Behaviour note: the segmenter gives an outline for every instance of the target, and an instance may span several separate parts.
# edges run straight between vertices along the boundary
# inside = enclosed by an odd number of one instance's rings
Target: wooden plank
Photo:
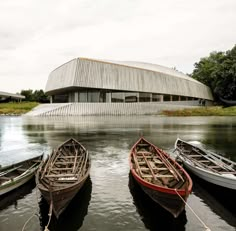
[[[213,166],[207,166],[210,168],[219,168],[224,169],[220,166],[217,165]]]
[[[198,157],[202,157],[202,155],[197,155],[199,154],[195,155],[187,155],[192,158]]]
[[[158,175],[158,174],[154,176],[157,178],[174,178],[174,176],[172,175]],[[148,178],[153,178],[153,175],[147,174],[143,174],[143,176],[141,177]]]
[[[156,180],[157,179],[155,175],[149,162],[146,158],[144,154],[142,154],[144,158],[144,159],[148,166],[151,172],[154,179]]]
[[[156,175],[157,178],[174,178],[174,176],[172,175]]]
[[[58,161],[56,162],[55,162],[54,166],[57,165],[61,164],[62,165],[73,164],[75,162],[73,161],[68,161],[66,162]]]
[[[74,161],[73,168],[72,172],[75,173],[76,163],[77,163],[78,151],[76,147],[75,146],[74,142],[73,141],[73,145],[75,153],[75,157]]]
[[[62,170],[60,171],[67,170],[72,170],[71,166],[69,169],[68,167],[64,168],[57,168],[53,167],[51,170],[51,171],[55,171]]]
[[[153,161],[157,164],[162,164],[164,163],[160,160],[156,158],[153,158]]]
[[[169,170],[171,174],[173,174],[174,177],[178,180],[179,180],[179,177],[183,182],[184,180],[182,176],[178,170],[176,169],[175,164],[174,162],[174,165],[170,162],[164,153],[161,149],[156,149],[160,156],[163,162]]]
[[[74,174],[68,174],[64,173],[66,174],[55,174],[45,175],[45,177],[50,178],[66,177],[73,177],[76,175]]]
[[[198,162],[205,163],[210,163],[210,161],[208,160],[198,160]]]
[[[153,154],[151,152],[145,151],[138,151],[135,153],[140,154]]]
[[[88,153],[83,154],[87,156],[85,156],[85,161],[83,158],[83,161],[81,163],[81,167],[78,173],[79,176],[83,176],[84,172],[86,168],[88,157]]]
[[[132,152],[133,159],[136,167],[138,170],[140,176],[143,177],[143,173],[142,172],[139,164],[140,164],[138,161],[134,152]]]
[[[66,156],[62,155],[58,158],[65,158],[63,159],[71,158],[75,158],[75,155],[70,156]]]

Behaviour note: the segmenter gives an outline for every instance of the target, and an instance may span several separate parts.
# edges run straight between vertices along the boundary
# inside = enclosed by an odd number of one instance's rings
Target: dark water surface
[[[138,186],[129,173],[128,156],[130,148],[141,135],[169,153],[173,152],[174,143],[177,137],[187,140],[191,140],[201,145],[205,145],[211,150],[226,156],[236,161],[236,117],[161,117],[155,116],[123,117],[63,117],[45,118],[7,117],[1,116],[0,121],[0,164],[5,165],[36,155],[42,152],[49,153],[52,148],[57,146],[62,142],[71,137],[78,139],[89,151],[92,159],[92,165],[90,177],[83,188],[76,196],[68,208],[58,221],[53,216],[49,227],[49,231],[60,230],[68,231],[85,230],[111,230],[115,231],[122,230],[189,230],[193,231],[206,230],[189,208],[187,207],[178,219],[174,219],[171,215],[149,199]],[[43,230],[47,224],[49,207],[46,202],[41,198],[40,193],[35,186],[34,179],[24,186],[0,198],[0,231],[8,231],[21,230],[25,224],[24,230],[36,231]],[[193,191],[188,200],[189,205],[210,230],[236,230],[236,196],[234,191],[222,191],[193,177],[194,186]]]

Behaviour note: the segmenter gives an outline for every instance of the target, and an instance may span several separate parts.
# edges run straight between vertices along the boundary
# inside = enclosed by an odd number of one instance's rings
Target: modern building
[[[60,66],[50,73],[46,86],[46,92],[50,97],[51,107],[45,104],[44,108],[38,108],[34,114],[49,115],[89,115],[138,114],[148,114],[157,113],[164,109],[173,109],[192,106],[198,106],[200,101],[210,105],[213,99],[210,89],[205,85],[182,73],[172,69],[154,64],[136,62],[108,61],[84,58],[76,58]]]
[[[16,94],[5,92],[0,91],[0,103],[2,102],[17,101],[22,101],[20,100],[25,99],[25,96],[18,94]]]

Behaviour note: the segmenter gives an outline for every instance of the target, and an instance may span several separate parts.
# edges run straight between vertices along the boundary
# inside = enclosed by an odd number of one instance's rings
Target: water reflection
[[[35,181],[36,180],[32,179],[30,181],[16,189],[16,190],[11,191],[8,193],[4,195],[0,196],[0,210],[3,210],[7,208],[12,205],[14,205],[15,209],[18,209],[18,200],[22,199],[23,198],[29,194],[33,192],[32,191],[35,187]]]
[[[54,215],[52,216],[49,227],[48,227],[50,231],[63,231],[67,230],[72,231],[76,231],[82,226],[84,219],[88,212],[88,208],[91,197],[92,187],[92,183],[90,177],[86,180],[86,181],[84,185],[78,193],[73,199],[69,205],[66,209],[61,215],[57,221],[56,217]],[[41,199],[39,203],[40,211],[40,220],[41,230],[44,231],[45,227],[47,224],[49,219],[48,214],[49,210],[49,206],[45,199],[42,196]]]
[[[152,200],[143,191],[135,181],[130,172],[129,175],[129,185],[130,193],[132,194],[133,198],[133,202],[136,207],[141,219],[148,230],[158,231],[165,230],[180,231],[184,231],[185,229],[185,225],[187,222],[186,214],[185,210],[182,212],[178,218],[174,218],[170,213],[165,210]]]
[[[78,202],[72,203],[70,207],[58,221],[53,220],[49,230],[117,230],[188,230],[195,231],[204,229],[188,208],[178,219],[174,219],[171,215],[156,204],[138,187],[132,186],[129,177],[128,152],[136,140],[142,135],[156,145],[165,150],[173,150],[176,138],[180,137],[185,140],[193,140],[206,144],[210,149],[231,155],[231,159],[235,159],[236,117],[186,117],[136,116],[99,117],[93,116],[83,116],[79,117],[0,117],[0,164],[27,157],[31,155],[37,155],[46,149],[45,153],[50,153],[51,149],[58,146],[62,142],[71,137],[78,139],[90,152],[92,160],[91,177],[94,184],[84,188],[89,192],[83,194],[82,190],[78,195]],[[208,206],[210,200],[201,190],[199,195],[196,190],[196,194],[191,194],[188,201],[194,210],[214,230],[235,230],[234,220],[228,220],[230,210],[226,207],[226,203],[220,203],[217,198]],[[38,207],[37,198],[34,190],[21,200],[17,200],[18,210],[13,208],[14,204],[0,211],[0,231],[15,230],[21,230],[25,222]],[[48,205],[41,200],[40,204],[41,214],[40,221],[36,216],[28,225],[32,231],[43,230],[48,221]],[[208,195],[213,196],[214,190],[212,193],[207,191]],[[232,197],[230,205],[235,205]],[[216,208],[219,202],[223,207]],[[80,193],[83,201],[81,208]],[[93,186],[92,199],[90,200],[92,187]],[[201,187],[206,190],[206,185]]]
[[[197,197],[201,198],[204,203],[216,214],[224,220],[230,225],[236,227],[236,209],[234,201],[235,201],[235,191],[218,186],[205,181],[191,174],[191,178],[192,178],[194,182],[193,186],[193,192]]]

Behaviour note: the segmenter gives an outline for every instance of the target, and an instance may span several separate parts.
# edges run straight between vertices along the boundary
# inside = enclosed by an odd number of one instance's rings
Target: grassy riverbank
[[[10,102],[8,103],[0,103],[0,115],[20,115],[26,113],[39,104],[36,102]]]
[[[210,107],[204,107],[192,108],[177,110],[172,111],[170,110],[166,110],[162,112],[162,115],[171,116],[236,116],[236,106],[232,107],[224,107],[226,108],[219,106],[214,106]]]
[[[169,116],[236,116],[236,106],[232,107],[228,107],[224,108],[219,106],[214,106],[210,107],[204,107],[192,108],[176,110],[166,110],[162,112],[162,115]],[[24,114],[28,112],[40,103],[34,102],[21,102],[17,103],[11,102],[9,103],[0,103],[0,115],[19,115]]]

